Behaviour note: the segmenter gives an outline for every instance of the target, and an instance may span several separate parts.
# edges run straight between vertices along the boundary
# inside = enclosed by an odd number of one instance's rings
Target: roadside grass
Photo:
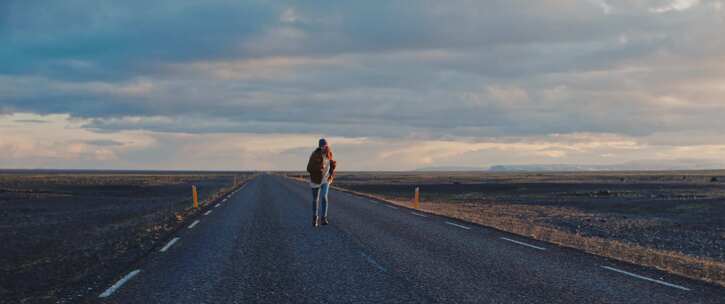
[[[462,209],[457,206],[448,206],[444,204],[422,204],[422,209],[429,212],[460,219],[495,228],[504,231],[563,246],[582,250],[589,253],[618,260],[655,268],[669,272],[725,286],[725,263],[701,257],[693,257],[678,252],[649,248],[616,240],[570,233],[549,227],[537,225],[511,218],[498,218],[478,216],[476,212]],[[395,202],[400,205],[408,205],[402,202]]]

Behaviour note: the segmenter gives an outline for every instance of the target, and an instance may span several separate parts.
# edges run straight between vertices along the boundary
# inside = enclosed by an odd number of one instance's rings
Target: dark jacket
[[[310,175],[311,182],[317,184],[321,184],[323,175],[323,156],[322,149],[318,148],[311,154],[309,159],[307,167],[307,171]],[[332,152],[328,153],[328,157],[330,161],[328,182],[334,178],[336,166],[336,161],[332,157]]]

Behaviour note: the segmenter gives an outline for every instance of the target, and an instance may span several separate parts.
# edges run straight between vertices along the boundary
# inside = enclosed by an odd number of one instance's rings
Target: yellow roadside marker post
[[[419,191],[419,187],[416,187],[415,190],[413,202],[413,206],[415,209],[419,209],[420,207],[420,200]]]
[[[193,204],[194,208],[198,209],[199,208],[198,199],[198,194],[197,189],[195,185],[192,185],[192,186]]]

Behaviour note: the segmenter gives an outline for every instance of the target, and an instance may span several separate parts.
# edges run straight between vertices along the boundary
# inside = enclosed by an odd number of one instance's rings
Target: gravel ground
[[[687,255],[725,261],[725,171],[705,171],[701,172],[640,172],[564,173],[439,173],[423,172],[401,173],[344,173],[339,175],[336,181],[339,186],[353,190],[382,196],[396,200],[410,200],[415,187],[420,185],[422,201],[427,204],[439,205],[497,218],[511,218],[582,235],[614,239],[652,248],[680,252]]]
[[[99,282],[103,282],[127,265],[135,262],[174,229],[187,213],[183,210],[191,206],[191,184],[198,185],[201,199],[209,197],[224,187],[230,187],[234,179],[231,174],[202,173],[79,173],[57,172],[50,173],[0,172],[0,242],[5,246],[0,252],[0,302],[53,303],[58,299],[75,299],[95,290]]]

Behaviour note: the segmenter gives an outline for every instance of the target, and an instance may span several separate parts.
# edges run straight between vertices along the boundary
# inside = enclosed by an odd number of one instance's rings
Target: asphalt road
[[[279,176],[259,175],[209,213],[198,217],[175,235],[176,241],[162,246],[135,269],[118,277],[122,281],[104,293],[106,297],[96,299],[102,303],[725,303],[725,289],[661,272],[590,255],[471,224],[400,208],[345,193],[330,191],[330,226],[311,227],[311,195],[308,185]]]

